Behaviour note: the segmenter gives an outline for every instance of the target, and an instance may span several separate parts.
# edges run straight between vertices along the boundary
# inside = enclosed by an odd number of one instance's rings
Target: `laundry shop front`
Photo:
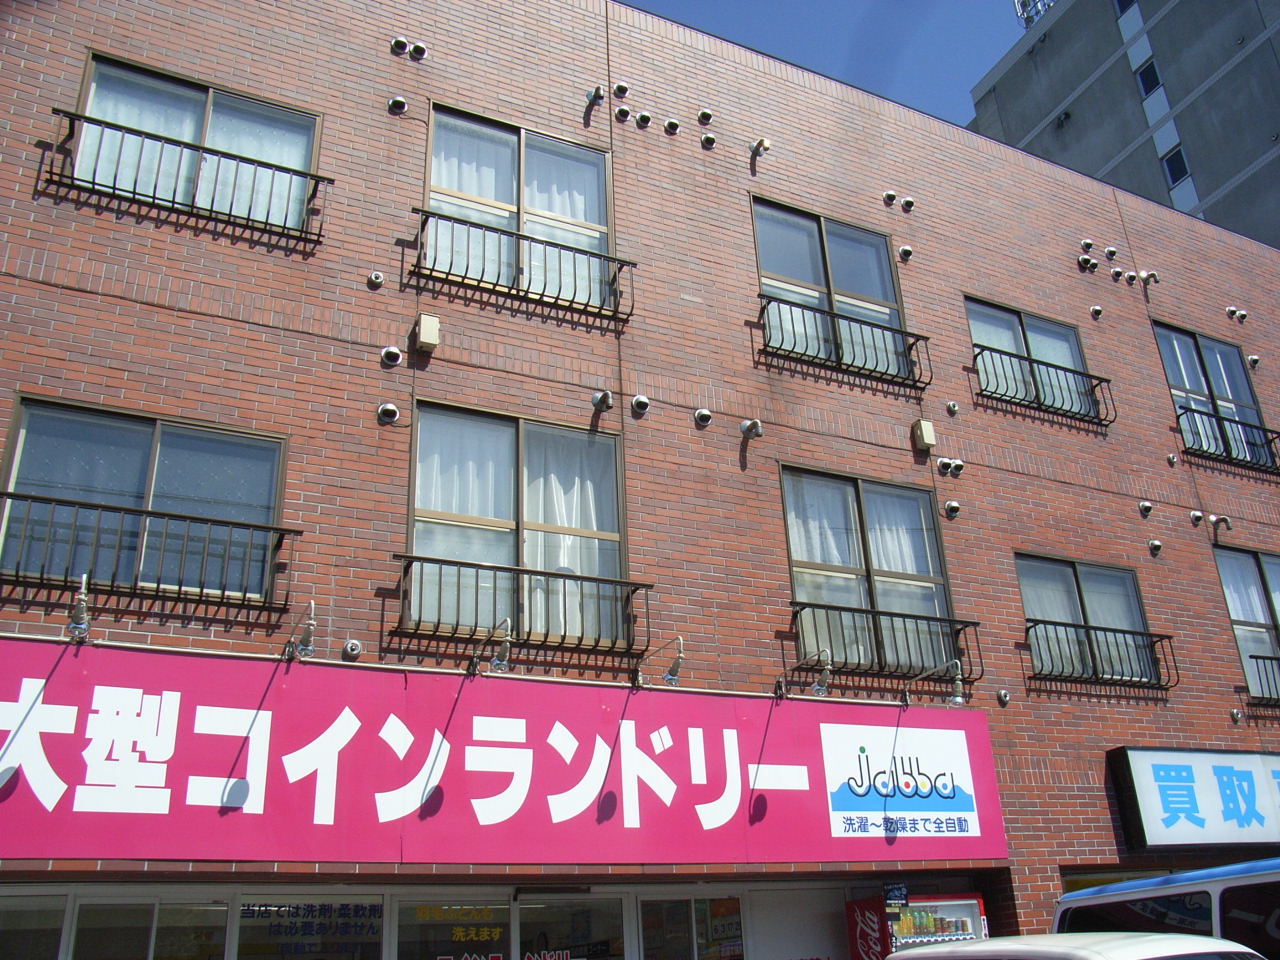
[[[974,892],[997,882],[1007,854],[986,720],[980,711],[763,697],[203,654],[10,638],[0,641],[6,671],[0,682],[0,932],[17,956],[70,958],[423,957],[432,960],[796,960],[856,955],[845,906],[889,887],[915,894]]]

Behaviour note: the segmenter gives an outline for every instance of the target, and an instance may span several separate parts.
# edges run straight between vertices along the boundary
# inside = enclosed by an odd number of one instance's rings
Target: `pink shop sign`
[[[1000,859],[1007,854],[986,721],[981,711],[710,694],[487,676],[412,672],[321,662],[290,663],[143,650],[0,639],[0,858],[64,858],[469,863],[673,863]]]

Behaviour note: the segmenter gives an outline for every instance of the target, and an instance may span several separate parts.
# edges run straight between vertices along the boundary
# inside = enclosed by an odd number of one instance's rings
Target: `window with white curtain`
[[[159,586],[257,596],[264,593],[269,583],[274,537],[265,527],[275,523],[281,448],[279,441],[180,424],[32,401],[23,405],[17,450],[8,490],[22,497],[11,497],[6,511],[0,569],[10,574],[77,580],[86,574],[93,583]]]
[[[885,236],[756,199],[753,205],[761,292],[767,299],[765,348],[898,378],[911,375],[897,293]]]
[[[608,253],[605,153],[538,134],[437,109],[433,115],[430,212],[439,215],[428,222],[426,261],[433,271],[486,284],[522,290],[534,296],[599,305],[611,294],[609,273],[601,256]]]
[[[976,363],[981,391],[993,397],[1083,418],[1094,418],[1099,414],[1091,378],[1085,374],[1085,366],[1075,329],[1062,324],[978,301],[966,300],[966,311],[977,356]]]
[[[1240,350],[1236,347],[1209,337],[1157,324],[1155,332],[1185,446],[1190,451],[1242,463],[1271,468],[1276,465],[1275,453],[1268,438]]]
[[[107,60],[96,60],[89,88],[76,154],[75,179],[84,185],[152,202],[224,215],[241,220],[299,229],[305,222],[316,122],[314,116]]]
[[[1280,608],[1280,557],[1272,555],[1219,547],[1214,552],[1224,593],[1249,691],[1252,696],[1270,700],[1280,699],[1280,644],[1277,639],[1277,612]]]
[[[1082,563],[1028,556],[1017,556],[1016,564],[1025,616],[1030,621],[1044,621],[1032,625],[1029,634],[1033,671],[1037,676],[1143,684],[1159,679],[1152,644],[1138,595],[1136,580],[1130,571]]]
[[[938,667],[957,657],[949,613],[932,494],[924,491],[788,468],[783,473],[783,490],[794,599],[805,606],[798,617],[802,656],[811,657],[826,648],[836,665],[869,672],[912,673]]]
[[[419,410],[413,554],[422,558],[412,617],[419,622],[486,631],[509,617],[513,630],[523,635],[593,639],[608,642],[622,637],[622,588],[600,580],[618,580],[622,565],[615,440],[608,435],[425,404]]]

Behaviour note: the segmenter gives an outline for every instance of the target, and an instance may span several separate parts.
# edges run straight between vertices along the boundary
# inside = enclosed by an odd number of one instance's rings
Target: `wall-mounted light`
[[[832,660],[829,648],[822,648],[816,654],[808,656],[795,664],[791,671],[798,671],[807,667],[818,669],[818,675],[808,687],[807,692],[814,696],[825,697],[829,695],[832,678]],[[775,682],[774,694],[777,699],[786,699],[790,694],[790,684],[788,673],[784,672]]]
[[[678,687],[680,682],[680,671],[684,662],[684,656],[683,639],[677,636],[677,654],[662,677],[664,684],[674,687]]]
[[[295,637],[291,637],[285,644],[284,653],[284,659],[290,661],[297,659],[310,659],[315,653],[314,637],[316,632],[315,605],[313,599],[308,604],[308,610],[306,618],[302,623]]]
[[[593,408],[599,411],[605,411],[613,408],[614,402],[614,397],[612,391],[606,390],[594,392],[592,395],[591,400]]]
[[[632,681],[633,688],[638,688],[649,685],[641,670],[644,663],[674,643],[676,647],[676,654],[666,670],[661,677],[662,682],[667,686],[676,687],[680,686],[681,672],[685,662],[685,652],[683,644],[683,637],[678,635],[645,654],[637,663],[633,672]]]
[[[762,422],[758,419],[743,419],[740,424],[740,431],[746,440],[758,438],[764,435],[764,428]]]
[[[499,621],[484,638],[479,641],[471,658],[467,670],[468,676],[475,676],[479,671],[479,659],[484,646],[494,642],[498,644],[497,650],[489,662],[489,673],[508,673],[511,669],[511,660],[512,646],[510,641],[511,619],[508,615]]]
[[[815,696],[824,697],[829,695],[832,676],[830,652],[824,649],[820,651],[819,660],[820,671],[819,675],[811,685],[808,691]]]
[[[919,680],[931,677],[951,675],[953,683],[951,697],[947,699],[950,706],[964,706],[966,702],[962,675],[963,669],[959,659],[953,659],[940,666],[930,668],[909,679],[904,687],[902,695],[902,703],[904,707],[910,706],[910,685]]]
[[[1177,464],[1179,459],[1176,453],[1171,453],[1166,456],[1166,460],[1169,465],[1173,466]]]
[[[88,575],[82,574],[79,591],[75,594],[68,618],[67,635],[70,640],[78,644],[86,641],[90,632],[91,622],[89,607],[89,596],[87,591]]]
[[[1242,722],[1243,718],[1243,712],[1238,708],[1232,708],[1229,713],[1232,724],[1238,724]]]
[[[997,691],[996,696],[997,703],[1002,707],[1006,707],[1011,702],[1012,694],[1008,689],[1001,689]]]

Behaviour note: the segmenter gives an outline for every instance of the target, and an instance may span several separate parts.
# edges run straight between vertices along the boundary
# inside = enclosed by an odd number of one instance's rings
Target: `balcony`
[[[761,316],[764,326],[764,353],[808,362],[822,367],[853,372],[875,379],[920,388],[926,387],[932,378],[927,349],[928,338],[890,326],[795,303],[761,293]]]
[[[1280,705],[1280,657],[1267,655],[1252,654],[1247,657],[1250,662],[1249,691],[1251,699],[1259,703]]]
[[[1278,432],[1266,429],[1262,426],[1204,411],[1182,408],[1176,417],[1184,445],[1184,452],[1216,461],[1243,466],[1274,473],[1280,473],[1280,453],[1277,449]]]
[[[529,645],[597,651],[626,656],[648,647],[647,592],[653,585],[602,577],[412,555],[396,554],[401,564],[399,628],[402,632],[472,640],[490,636],[496,626],[509,617],[511,639]]]
[[[1069,368],[983,345],[974,345],[974,360],[979,379],[978,395],[1097,424],[1107,425],[1114,422],[1116,418],[1109,380]]]
[[[275,575],[288,540],[299,532],[281,527],[3,492],[3,536],[0,542],[0,578],[70,588],[78,585],[83,574],[99,590],[123,593],[173,594],[208,602],[270,603],[278,588]]]
[[[1027,621],[1026,638],[1030,647],[1033,677],[1041,679],[1166,689],[1176,686],[1180,678],[1173,653],[1171,636],[1159,634],[1044,620],[1031,619]]]
[[[620,320],[628,319],[634,306],[631,273],[635,263],[600,253],[488,225],[414,208],[421,220],[416,257],[410,272],[417,279],[430,278],[460,285],[495,290],[514,297]]]
[[[322,239],[322,217],[316,205],[322,186],[334,183],[332,178],[244,157],[60,109],[52,111],[68,123],[58,149],[49,151],[45,180],[62,188],[127,199],[154,208],[184,213],[260,233],[316,244]]]
[[[811,658],[824,649],[830,652],[832,669],[893,677],[916,677],[924,672],[941,668],[952,660],[961,662],[961,679],[972,680],[983,675],[977,644],[977,622],[799,601],[792,601],[793,619],[799,634],[802,652]]]

